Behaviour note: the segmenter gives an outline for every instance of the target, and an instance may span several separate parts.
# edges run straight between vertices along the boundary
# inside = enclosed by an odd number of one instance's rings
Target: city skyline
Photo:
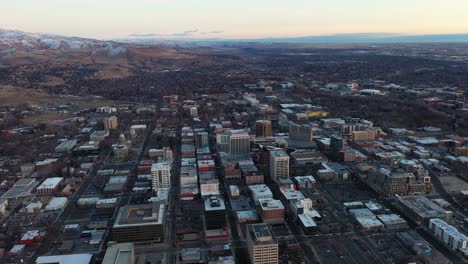
[[[393,1],[376,1],[364,0],[352,1],[334,0],[325,2],[299,0],[286,2],[280,1],[252,1],[241,0],[234,2],[205,0],[171,1],[165,0],[149,1],[145,0],[129,1],[101,1],[79,0],[61,1],[51,0],[39,1],[23,0],[4,3],[0,15],[0,28],[83,37],[106,39],[135,37],[168,38],[215,38],[230,39],[249,38],[286,38],[308,36],[323,36],[339,34],[357,34],[366,33],[414,35],[441,34],[459,34],[468,33],[468,22],[465,18],[463,10],[468,10],[468,2],[459,0],[439,1],[434,0],[426,1],[418,0],[407,2],[401,0]]]

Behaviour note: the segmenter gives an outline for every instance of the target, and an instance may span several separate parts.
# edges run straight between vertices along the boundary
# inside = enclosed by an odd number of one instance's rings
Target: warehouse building
[[[436,218],[445,219],[449,219],[452,214],[452,211],[447,211],[431,201],[427,198],[423,196],[409,196],[405,197],[398,197],[398,202],[397,206],[401,209],[402,213],[419,225],[425,224],[426,225],[428,224],[430,219]]]
[[[349,212],[355,219],[364,230],[369,231],[379,231],[384,229],[384,224],[376,218],[376,217],[370,210],[366,208],[361,208],[363,209],[355,209],[349,210]]]
[[[408,227],[408,223],[398,215],[394,214],[379,214],[381,215],[377,215],[377,218],[384,224],[385,228],[390,229],[395,229],[406,228]]]
[[[35,179],[28,178],[26,179],[21,179],[16,182],[8,191],[3,194],[1,198],[4,199],[11,200],[18,199],[31,195],[32,190],[36,187],[38,183]]]
[[[410,231],[408,232],[398,232],[396,235],[399,240],[408,248],[410,249],[412,253],[417,255],[430,254],[432,253],[432,249],[428,243],[414,231]]]
[[[37,188],[36,193],[40,195],[45,195],[54,193],[58,191],[62,182],[63,182],[64,178],[60,177],[53,177],[47,179]]]

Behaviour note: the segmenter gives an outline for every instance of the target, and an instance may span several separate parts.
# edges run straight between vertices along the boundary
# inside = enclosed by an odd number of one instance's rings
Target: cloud
[[[134,33],[132,34],[127,35],[130,37],[157,37],[164,36],[158,33]]]
[[[215,31],[201,32],[199,33],[203,35],[214,34],[219,34],[224,32],[225,31],[217,30]]]
[[[212,31],[205,31],[201,32],[197,29],[192,29],[194,30],[187,30],[182,32],[170,33],[166,34],[158,33],[135,33],[127,35],[130,37],[143,38],[169,37],[187,37],[195,35],[204,35],[219,34],[225,32],[220,30]]]
[[[200,30],[196,29],[192,29],[194,30],[187,30],[183,32],[179,33],[168,34],[170,35],[168,36],[184,37],[190,36],[198,32]]]

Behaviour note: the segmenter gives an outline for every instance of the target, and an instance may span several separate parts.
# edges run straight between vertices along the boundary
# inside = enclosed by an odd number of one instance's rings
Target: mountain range
[[[156,46],[183,47],[187,48],[201,46],[217,46],[247,43],[280,43],[303,44],[328,44],[361,43],[459,43],[468,42],[468,34],[442,34],[420,35],[408,35],[380,33],[341,34],[331,35],[275,38],[237,39],[210,38],[204,39],[172,37],[139,37],[131,36],[124,38],[109,40],[101,40],[77,37],[68,37],[52,34],[32,33],[28,33],[16,30],[10,30],[0,29],[0,54],[11,53],[16,51],[39,50],[49,49],[65,51],[82,50],[87,50],[97,52],[102,51],[111,56],[126,53],[128,46]]]
[[[110,55],[116,55],[126,52],[127,44],[114,41],[104,41],[93,39],[74,37],[67,37],[58,35],[37,33],[28,33],[20,31],[0,29],[0,54],[13,53],[17,51],[40,50],[46,50],[48,49],[66,51],[80,50],[103,51]]]

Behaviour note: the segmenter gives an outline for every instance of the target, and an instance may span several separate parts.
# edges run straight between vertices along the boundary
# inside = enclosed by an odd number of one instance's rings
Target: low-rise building
[[[90,141],[95,141],[100,142],[105,140],[110,135],[109,130],[103,130],[101,131],[94,131],[90,136]]]
[[[408,227],[408,223],[398,215],[394,214],[379,214],[381,215],[377,215],[377,218],[384,224],[385,228],[390,229],[397,229],[404,228]]]
[[[398,202],[397,206],[401,209],[402,213],[419,225],[424,224],[428,224],[430,219],[436,218],[445,219],[449,219],[452,214],[452,211],[447,211],[434,203],[429,199],[421,195],[417,195],[418,196],[397,197]]]
[[[283,223],[284,221],[285,208],[281,201],[269,198],[265,199],[258,199],[259,205],[260,214],[264,223],[274,224],[275,223]]]
[[[134,264],[135,262],[135,252],[133,243],[118,243],[116,244],[108,245],[102,264]]]
[[[38,183],[35,179],[29,178],[25,179],[21,179],[16,182],[10,189],[1,196],[2,199],[13,200],[14,200],[26,197],[30,195],[35,187],[39,184]]]
[[[298,220],[299,224],[303,230],[305,234],[311,234],[316,232],[318,226],[317,225],[312,216],[308,214],[299,214],[298,216]]]
[[[46,179],[36,190],[36,193],[41,195],[45,195],[54,193],[58,191],[61,185],[61,184],[64,180],[64,178],[60,177],[54,177]]]
[[[305,189],[312,189],[316,188],[316,182],[315,178],[311,175],[306,175],[308,176],[299,176],[293,177],[293,181],[296,185],[296,188],[300,190]]]
[[[63,255],[41,256],[36,259],[35,264],[88,264],[92,263],[93,255],[89,253],[86,253],[82,254],[77,254]]]
[[[255,203],[258,203],[259,199],[271,199],[273,198],[273,194],[269,187],[267,185],[263,184],[259,184],[255,185],[250,185],[249,188],[251,195],[252,198]]]
[[[396,235],[399,240],[408,248],[410,249],[412,253],[417,255],[430,254],[432,253],[432,249],[428,242],[427,242],[415,232],[414,231],[410,231],[408,232],[398,232]]]

